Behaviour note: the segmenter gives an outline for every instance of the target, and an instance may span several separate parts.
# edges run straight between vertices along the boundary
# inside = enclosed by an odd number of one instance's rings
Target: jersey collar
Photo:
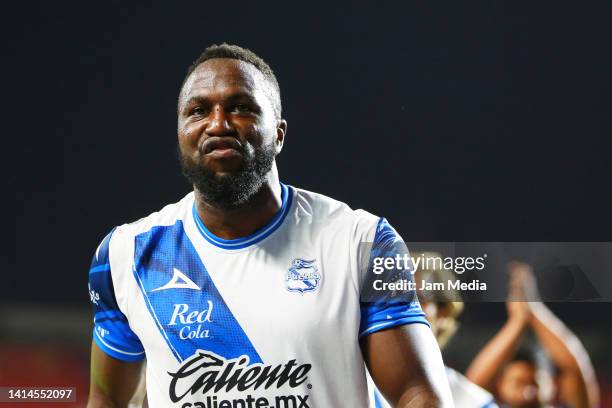
[[[192,214],[197,228],[206,241],[215,246],[224,249],[242,249],[260,242],[274,232],[281,225],[287,214],[291,205],[293,197],[293,192],[291,188],[281,182],[281,197],[282,203],[280,209],[270,221],[266,225],[247,237],[238,238],[229,240],[218,237],[208,230],[197,213],[195,200],[192,207]]]

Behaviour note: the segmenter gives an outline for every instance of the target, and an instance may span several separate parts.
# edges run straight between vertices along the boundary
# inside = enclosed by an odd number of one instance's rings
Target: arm
[[[138,387],[143,365],[143,361],[129,362],[116,359],[109,356],[100,349],[95,342],[92,342],[91,355],[91,373],[89,398],[87,405],[88,408],[113,408],[126,407],[136,392]]]
[[[369,370],[376,385],[388,401],[395,407],[452,407],[453,403],[440,352],[435,339],[431,331],[425,324],[409,324],[375,332],[362,339],[361,344],[364,357]]]
[[[515,264],[514,269],[518,283],[526,297],[531,312],[529,322],[538,339],[557,368],[561,371],[560,386],[560,395],[562,402],[577,408],[586,408],[599,406],[599,391],[593,367],[587,352],[580,341],[563,322],[552,313],[540,299],[535,278],[530,267],[525,264]]]
[[[116,300],[110,262],[110,243],[113,231],[105,237],[99,246],[93,258],[89,272],[89,282],[88,289],[93,308],[94,327],[92,333],[90,394],[87,407],[92,408],[127,407],[138,386],[145,356],[144,349],[138,337],[130,328],[127,317],[123,314]]]
[[[413,280],[412,265],[396,264],[378,271],[374,269],[374,259],[386,259],[409,258],[409,253],[404,242],[386,220],[381,218],[377,224],[368,263],[362,271],[361,300],[361,317],[359,333],[361,349],[366,364],[376,385],[390,404],[395,407],[453,407],[452,398],[439,348],[418,301],[414,290],[396,291],[377,291],[373,282],[379,279],[385,282],[396,282],[401,279]]]
[[[507,301],[508,318],[506,322],[499,332],[489,341],[472,362],[468,368],[465,376],[471,381],[491,392],[494,392],[494,382],[501,370],[511,359],[514,355],[528,324],[529,312],[526,302]]]
[[[554,363],[561,370],[560,394],[562,401],[573,407],[580,408],[596,407],[599,403],[599,392],[593,367],[586,351],[578,338],[541,302],[532,302],[531,307],[532,313],[531,324],[540,342]]]

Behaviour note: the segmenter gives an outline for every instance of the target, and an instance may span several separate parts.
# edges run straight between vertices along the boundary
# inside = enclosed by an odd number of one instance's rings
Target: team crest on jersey
[[[292,292],[298,292],[301,294],[314,291],[320,286],[321,278],[321,274],[316,265],[316,260],[307,260],[298,258],[293,260],[291,265],[288,270],[285,281],[287,289]]]

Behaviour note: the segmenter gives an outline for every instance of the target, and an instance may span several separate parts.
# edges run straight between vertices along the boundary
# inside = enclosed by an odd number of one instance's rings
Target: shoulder
[[[194,199],[194,193],[190,192],[179,201],[165,206],[159,210],[152,213],[135,221],[123,224],[115,228],[113,235],[113,241],[121,241],[126,239],[131,240],[136,236],[151,230],[153,227],[169,226],[174,224],[178,221],[184,222],[186,216],[190,215]]]
[[[136,221],[117,226],[104,238],[95,253],[90,269],[90,281],[93,273],[95,273],[95,279],[104,279],[108,292],[113,294],[114,301],[123,312],[128,316],[128,302],[130,291],[132,287],[132,271],[134,263],[135,245],[136,237],[156,227],[173,225],[178,221],[184,220],[186,215],[190,213],[193,202],[193,193],[189,193],[182,199],[175,203],[167,205],[158,211],[152,213]],[[96,272],[105,272],[103,274]]]
[[[345,203],[327,196],[300,188],[292,187],[294,191],[295,209],[295,213],[300,221],[310,223],[324,227],[347,230],[355,234],[366,238],[373,235],[381,218],[362,209],[353,209]]]
[[[136,237],[157,227],[174,225],[179,221],[183,221],[188,214],[190,214],[193,203],[193,193],[191,192],[185,196],[178,202],[166,205],[161,209],[150,214],[136,221],[120,225],[114,228],[102,241],[96,251],[94,259],[103,258],[106,263],[116,272],[123,269],[127,266],[130,270],[134,252],[134,243]]]

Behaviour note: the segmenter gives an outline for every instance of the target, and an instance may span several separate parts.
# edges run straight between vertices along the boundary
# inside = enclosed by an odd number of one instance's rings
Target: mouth
[[[218,137],[214,136],[206,139],[201,146],[201,150],[204,156],[227,157],[237,155],[242,155],[243,146],[235,137]]]

